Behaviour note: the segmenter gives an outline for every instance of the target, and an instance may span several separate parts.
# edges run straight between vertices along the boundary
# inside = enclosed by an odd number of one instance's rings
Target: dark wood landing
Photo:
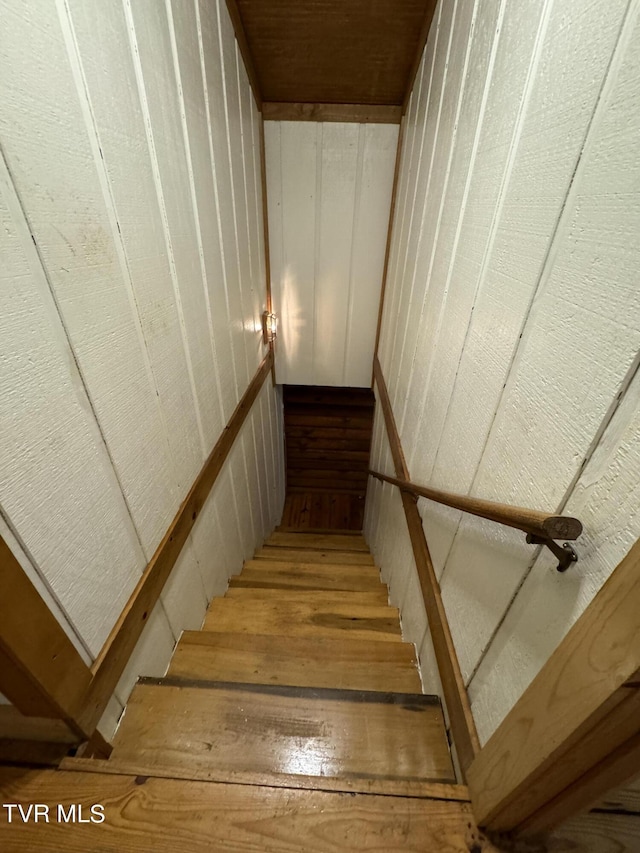
[[[362,529],[373,423],[375,400],[371,389],[315,386],[284,386],[285,439],[287,470],[287,492],[281,528],[292,530],[324,529],[331,530],[358,530]]]
[[[341,493],[301,491],[289,489],[286,496],[280,529],[293,530],[361,530],[363,525],[365,500],[364,496]]]

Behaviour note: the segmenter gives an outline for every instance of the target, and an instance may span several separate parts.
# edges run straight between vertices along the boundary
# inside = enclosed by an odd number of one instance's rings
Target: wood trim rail
[[[0,690],[25,716],[63,720],[81,739],[88,733],[80,724],[72,699],[89,686],[92,673],[4,540],[0,537],[0,682]]]
[[[93,732],[138,640],[178,557],[240,431],[243,424],[271,370],[274,353],[270,350],[263,360],[252,381],[239,402],[222,434],[193,484],[154,555],[149,563],[91,670],[92,678],[84,691],[75,693],[76,700],[75,715],[85,731]]]
[[[576,540],[584,528],[578,519],[566,516],[560,516],[472,497],[460,495],[418,485],[404,479],[395,478],[369,469],[370,475],[382,481],[390,483],[407,492],[513,528],[519,529],[539,537],[554,539]]]
[[[401,496],[423,597],[437,664],[440,676],[452,734],[461,768],[465,774],[479,750],[480,746],[470,706],[437,580],[430,555],[415,497],[402,490]],[[409,476],[386,385],[377,355],[374,359],[374,375],[377,386],[393,461],[397,475],[407,481]]]
[[[551,828],[581,809],[587,808],[608,790],[640,772],[640,594],[640,540],[623,559],[470,766],[467,777],[478,823],[492,830],[529,831]]]
[[[402,107],[395,105],[339,104],[279,102],[264,102],[262,108],[264,120],[283,121],[307,121],[394,124],[400,124],[402,116]]]

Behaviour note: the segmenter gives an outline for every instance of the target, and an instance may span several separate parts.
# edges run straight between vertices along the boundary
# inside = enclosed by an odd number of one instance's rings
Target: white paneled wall
[[[279,383],[368,387],[370,382],[398,134],[398,126],[346,123],[290,122],[265,122],[272,289],[274,309],[280,320],[276,365]]]
[[[407,113],[380,351],[380,356],[413,480],[461,493],[580,516],[586,531],[577,544],[581,561],[565,575],[556,574],[553,558],[524,544],[524,535],[421,500],[420,508],[481,738],[487,739],[640,533],[639,495],[640,469],[640,379],[638,372],[640,337],[640,162],[637,155],[640,130],[639,0],[576,5],[568,0],[543,0],[513,5],[504,0],[441,3],[436,13]],[[385,491],[375,485],[368,496],[367,535],[375,537],[375,524],[388,513]],[[397,547],[393,541],[380,545],[382,560]]]
[[[258,114],[224,2],[131,0],[87,4],[81,0],[45,0],[19,5],[3,0],[0,52],[0,252],[0,496],[3,524],[17,551],[87,660],[96,657],[140,576],[263,357],[259,318],[266,305]],[[278,395],[267,382],[150,621],[107,714],[115,720],[136,674],[162,672],[181,629],[200,625],[207,604],[278,520],[283,498],[282,425]]]

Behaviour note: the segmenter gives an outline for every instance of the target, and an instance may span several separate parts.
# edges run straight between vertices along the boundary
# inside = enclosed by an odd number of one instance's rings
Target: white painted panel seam
[[[429,79],[424,109],[425,119],[422,124],[417,154],[418,161],[413,186],[413,191],[409,208],[410,212],[407,233],[407,239],[404,246],[404,257],[399,284],[399,306],[402,305],[404,295],[410,244],[414,218],[418,206],[417,199],[417,194],[423,163],[424,147],[428,122],[427,119],[431,102],[434,76],[440,33],[440,27],[443,2],[438,4],[438,17],[435,32],[429,75]],[[400,323],[396,323],[396,333],[392,350],[390,364],[393,372],[394,357],[399,343],[401,353],[404,348],[409,316],[408,301],[403,335],[398,335]],[[392,402],[394,410],[398,401],[397,396],[400,384],[396,382],[392,391]],[[420,199],[419,205],[424,205],[428,194],[428,188],[425,199]],[[432,153],[435,149],[435,140]]]
[[[221,417],[224,423],[224,414],[223,399],[213,329],[212,315],[204,256],[202,233],[196,194],[191,147],[188,130],[183,88],[179,63],[178,50],[171,0],[165,0],[166,10],[176,83],[180,108],[180,118],[185,148],[190,191],[195,227],[202,281],[203,291],[207,315],[213,371]],[[210,448],[205,447],[205,455],[209,452]]]
[[[229,108],[227,90],[228,83],[224,60],[224,55],[222,27],[222,16],[220,0],[216,0],[218,23],[218,31],[219,51],[221,59],[222,93],[226,122],[227,149],[229,173],[231,177],[231,197],[235,239],[236,259],[241,305],[242,307],[242,267],[240,257],[240,246],[238,226],[238,217],[233,178],[232,146],[229,115]],[[249,375],[249,369],[246,349],[243,345],[245,364],[245,375]]]
[[[347,357],[349,350],[350,333],[352,328],[354,307],[354,286],[353,282],[354,270],[354,252],[356,228],[360,213],[360,205],[362,189],[362,179],[364,156],[364,140],[366,125],[360,124],[358,130],[358,145],[352,225],[352,238],[350,248],[348,287],[348,301],[346,330],[344,340],[342,363],[342,384],[347,385]]]
[[[528,69],[522,98],[521,98],[499,191],[491,222],[490,229],[474,291],[473,301],[474,305],[484,284],[505,201],[506,192],[515,164],[524,123],[535,83],[554,0],[545,0],[538,27],[531,59]],[[437,448],[432,465],[432,473],[435,468],[442,436],[446,427],[447,418],[452,403],[456,382],[473,322],[473,309],[472,307],[450,392],[447,410],[436,443]]]
[[[213,138],[209,89],[207,80],[199,0],[194,0],[196,13],[200,59],[209,147],[209,153],[212,175],[219,241],[223,283],[227,312],[227,316],[231,318],[231,313],[228,289],[228,282],[227,269],[228,259],[226,258],[222,227],[219,193],[213,144]],[[236,364],[233,355],[232,332],[229,324],[228,332],[234,383],[234,387],[238,389],[238,380]]]
[[[10,174],[3,152],[0,147],[0,190],[16,228],[30,270],[42,301],[43,306],[50,319],[53,328],[58,330],[56,336],[59,348],[68,365],[72,387],[81,408],[89,414],[87,421],[88,427],[92,433],[98,455],[101,456],[107,481],[111,481],[113,493],[117,502],[121,501],[121,522],[123,534],[129,541],[133,559],[143,565],[145,561],[144,550],[116,470],[99,423],[83,376],[74,351],[58,304],[41,257],[39,249],[32,234],[28,219]],[[29,554],[32,564],[45,583],[45,574]]]
[[[188,344],[186,326],[176,269],[172,240],[169,228],[166,206],[155,146],[154,133],[151,121],[149,107],[135,29],[131,0],[122,0],[126,19],[131,52],[142,112],[144,116],[145,131],[152,167],[153,178],[161,214],[161,218],[169,262],[172,285],[179,318],[182,344],[188,371],[190,386],[201,446],[202,458],[206,457],[207,451],[192,362]]]
[[[171,451],[167,424],[160,401],[160,396],[146,342],[126,251],[122,238],[116,205],[107,173],[86,79],[80,57],[80,52],[70,10],[66,0],[56,0],[61,28],[67,49],[72,75],[75,83],[96,168],[96,172],[101,189],[126,292],[146,373],[152,388],[154,399],[166,446],[167,454],[174,477],[173,487],[173,497],[178,501],[177,486],[179,480]],[[140,535],[137,535],[147,561],[151,555],[145,548]],[[132,521],[135,527],[133,515],[130,510]]]
[[[310,301],[312,312],[310,324],[312,330],[311,343],[311,362],[314,382],[317,381],[316,370],[316,342],[318,335],[322,335],[322,328],[318,329],[317,325],[320,314],[317,306],[321,248],[321,219],[323,164],[322,154],[324,131],[323,122],[318,122],[316,129],[316,152],[315,185],[314,254],[314,260],[313,297]]]
[[[73,623],[68,613],[40,569],[16,530],[14,529],[0,503],[0,534],[24,572],[44,601],[85,663],[89,666],[94,662],[94,656]]]
[[[619,36],[603,81],[593,114],[589,122],[569,188],[550,241],[549,248],[523,324],[523,328],[535,308],[534,302],[548,282],[556,257],[561,234],[567,226],[567,221],[579,194],[580,180],[587,163],[586,155],[591,145],[600,119],[604,113],[615,84],[618,72],[629,50],[640,8],[640,3],[630,0],[621,25]],[[625,396],[640,367],[640,352],[628,369],[619,390],[604,416],[586,452],[582,463],[574,475],[556,511],[561,513],[569,500],[583,472]],[[467,686],[471,685],[522,588],[529,576],[541,552],[538,548],[509,601],[488,642],[467,681]],[[520,351],[521,335],[518,342],[518,351],[514,355],[493,421],[495,423],[496,416],[521,356]],[[485,449],[490,439],[491,431],[485,443]],[[480,467],[480,462],[476,471],[476,477]]]
[[[502,25],[506,9],[506,0],[501,0],[496,27],[496,32],[492,45],[482,97],[480,111],[477,122],[469,162],[454,238],[446,280],[440,306],[432,348],[435,349],[441,330],[450,286],[468,200],[485,114],[496,58]],[[429,366],[423,392],[418,410],[423,412],[431,384],[434,360]],[[410,455],[409,464],[411,468],[416,448],[414,446]]]

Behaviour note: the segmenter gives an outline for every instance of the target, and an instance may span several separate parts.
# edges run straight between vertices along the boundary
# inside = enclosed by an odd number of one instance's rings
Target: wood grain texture
[[[596,766],[618,747],[638,734],[638,697],[636,689],[624,686],[640,667],[637,644],[632,641],[640,629],[638,623],[640,584],[640,543],[637,543],[611,576],[481,752],[469,770],[468,777],[478,817],[483,824],[510,829],[524,822],[590,771],[595,771],[595,785],[588,792],[595,800],[617,781],[599,773]],[[553,732],[552,740],[545,736],[551,725]]]
[[[262,105],[263,119],[273,121],[311,121],[334,122],[348,122],[382,124],[399,124],[401,117],[401,108],[396,106],[351,104],[317,103],[267,102]]]
[[[246,561],[242,573],[231,578],[230,587],[260,587],[338,590],[377,590],[381,588],[379,571],[376,567],[366,566],[341,566],[334,564],[295,564],[260,559]]]
[[[18,563],[5,541],[0,536],[0,583],[2,590],[0,601],[0,662],[0,687],[3,694],[17,707],[1,706],[5,715],[14,716],[19,711],[28,716],[60,718],[73,726],[77,736],[82,733],[74,709],[78,696],[84,693],[91,680],[91,671]]]
[[[238,5],[265,101],[275,101],[338,104],[369,104],[400,105],[409,84],[412,61],[418,47],[419,35],[426,11],[433,4],[418,0],[396,3],[385,0],[374,7],[360,0],[338,3],[333,0],[320,6],[302,6],[290,0],[278,0],[267,7],[255,0],[236,0]]]
[[[311,603],[329,609],[332,605],[341,603],[358,606],[386,605],[388,601],[387,592],[383,585],[379,585],[379,590],[329,590],[256,587],[252,588],[233,586],[228,589],[225,598],[242,601],[257,601],[303,604]]]
[[[289,384],[367,387],[375,336],[378,296],[381,280],[398,129],[394,125],[287,121],[265,123],[272,275],[274,307],[281,319],[276,359],[279,381]]]
[[[364,509],[364,500],[360,494],[353,495],[343,491],[339,493],[326,493],[302,489],[297,491],[292,490],[286,495],[283,511],[281,525],[284,529],[295,530],[299,529],[346,530],[352,529],[358,531],[362,529]]]
[[[269,776],[290,775],[376,779],[384,788],[384,780],[455,782],[438,704],[419,703],[429,697],[406,694],[360,694],[356,691],[343,691],[340,698],[324,698],[321,689],[276,687],[263,688],[237,685],[237,689],[160,686],[141,684],[134,689],[114,744],[113,761],[140,762],[145,766],[199,768],[215,779],[218,771],[239,782],[247,775],[257,774],[268,780]]]
[[[361,690],[378,690],[402,692],[420,692],[420,681],[413,647],[407,644],[322,637],[305,638],[288,636],[211,632],[184,632],[173,656],[168,675],[182,678],[292,685],[306,687],[333,687]]]
[[[277,562],[330,564],[370,566],[374,566],[374,560],[370,553],[361,551],[332,549],[319,550],[309,550],[298,548],[282,548],[266,545],[256,550],[255,555],[256,559],[273,560]]]
[[[229,599],[216,599],[211,605],[203,627],[205,631],[227,632],[232,631],[247,634],[289,635],[293,637],[320,637],[364,640],[368,639],[389,642],[402,642],[397,609],[379,605],[354,606],[335,604],[328,608],[311,604],[298,604],[282,602],[254,602]]]
[[[369,549],[362,535],[347,535],[333,534],[327,535],[308,533],[287,533],[275,531],[265,541],[265,545],[320,550],[351,550],[368,553]]]
[[[605,813],[588,813],[568,820],[545,839],[550,853],[633,853],[640,843],[640,820],[635,817]]]
[[[407,492],[504,525],[550,539],[577,539],[583,529],[582,523],[577,519],[508,505],[490,501],[485,501],[480,498],[472,498],[425,487],[405,480],[392,477],[370,469],[370,475],[396,486]]]
[[[478,853],[496,853],[496,848],[484,839],[475,826],[469,805],[463,802],[317,792],[151,778],[143,779],[133,773],[128,776],[72,772],[23,772],[4,769],[0,778],[3,801],[58,804],[82,803],[86,809],[93,803],[104,803],[107,819],[101,827],[89,824],[58,825],[36,824],[26,827],[14,824],[1,826],[7,853],[25,853],[43,845],[54,853],[87,851],[100,829],[100,842],[105,853],[117,853],[138,847],[142,833],[159,853],[170,853],[186,847],[198,853],[217,847],[233,853],[240,853],[252,848],[271,853],[288,853],[301,847],[310,853],[359,853],[364,849],[374,849],[383,837],[387,853],[422,853],[426,844],[449,853],[467,853],[475,843]]]

